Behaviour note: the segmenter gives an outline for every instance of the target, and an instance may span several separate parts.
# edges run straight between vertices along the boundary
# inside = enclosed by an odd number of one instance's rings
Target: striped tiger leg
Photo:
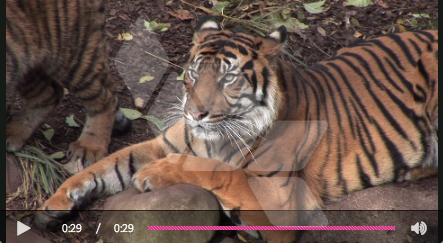
[[[49,77],[45,72],[40,69],[33,69],[24,76],[24,80],[19,82],[17,86],[19,93],[25,100],[26,107],[24,111],[13,115],[7,122],[6,127],[6,147],[7,151],[14,152],[18,151],[22,148],[26,141],[26,140],[30,138],[34,131],[40,127],[52,113],[63,97],[63,88]]]
[[[77,163],[77,167],[80,170],[89,166],[106,156],[111,137],[112,130],[115,122],[115,127],[120,127],[120,130],[124,130],[130,126],[130,121],[119,111],[117,98],[114,93],[115,91],[114,85],[108,80],[110,78],[106,71],[99,74],[98,79],[93,79],[94,77],[85,78],[84,83],[75,86],[71,85],[70,89],[81,101],[86,112],[86,121],[82,132],[78,140],[70,144],[68,154],[68,158],[73,162]],[[82,84],[86,86],[81,87]]]
[[[159,154],[162,150],[158,146],[157,140],[152,140],[143,143],[131,146],[112,154],[89,167],[76,174],[64,182],[54,195],[44,202],[35,216],[34,223],[39,229],[53,229],[63,222],[70,216],[72,211],[78,208],[91,200],[104,196],[113,195],[130,187],[133,174],[146,163],[158,158]]]

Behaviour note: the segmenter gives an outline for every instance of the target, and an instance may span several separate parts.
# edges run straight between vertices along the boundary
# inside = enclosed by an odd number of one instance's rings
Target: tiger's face
[[[186,93],[183,101],[184,117],[188,126],[196,138],[214,141],[227,137],[235,140],[245,136],[256,137],[269,127],[277,117],[278,103],[278,93],[277,74],[273,68],[272,60],[279,52],[285,38],[286,33],[284,27],[264,38],[258,38],[242,32],[223,30],[215,20],[209,18],[201,23],[194,36],[194,45],[191,51],[191,56],[184,80]]]

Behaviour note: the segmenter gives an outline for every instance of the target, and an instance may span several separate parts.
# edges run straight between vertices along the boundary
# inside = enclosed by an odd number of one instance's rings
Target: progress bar
[[[395,230],[395,226],[148,226],[148,230],[366,230],[370,231],[379,230]]]

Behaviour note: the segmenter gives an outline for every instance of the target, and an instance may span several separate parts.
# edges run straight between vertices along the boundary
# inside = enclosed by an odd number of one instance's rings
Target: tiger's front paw
[[[171,186],[179,184],[185,184],[189,182],[183,169],[182,166],[175,163],[172,163],[166,158],[151,162],[142,167],[138,172],[133,175],[132,182],[133,186],[141,192],[143,192],[160,189]]]
[[[36,213],[34,217],[34,224],[38,229],[45,230],[54,230],[59,229],[59,226],[64,222],[68,221],[72,216],[72,210],[74,206],[74,202],[64,195],[56,193],[41,206]]]
[[[67,156],[70,161],[77,164],[79,168],[83,169],[88,167],[106,156],[107,152],[108,145],[108,141],[105,139],[94,138],[89,136],[80,139],[77,141],[70,144]]]

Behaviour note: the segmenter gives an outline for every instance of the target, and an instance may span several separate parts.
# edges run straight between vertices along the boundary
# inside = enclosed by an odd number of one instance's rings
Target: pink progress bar
[[[148,230],[395,230],[395,226],[148,226]]]

